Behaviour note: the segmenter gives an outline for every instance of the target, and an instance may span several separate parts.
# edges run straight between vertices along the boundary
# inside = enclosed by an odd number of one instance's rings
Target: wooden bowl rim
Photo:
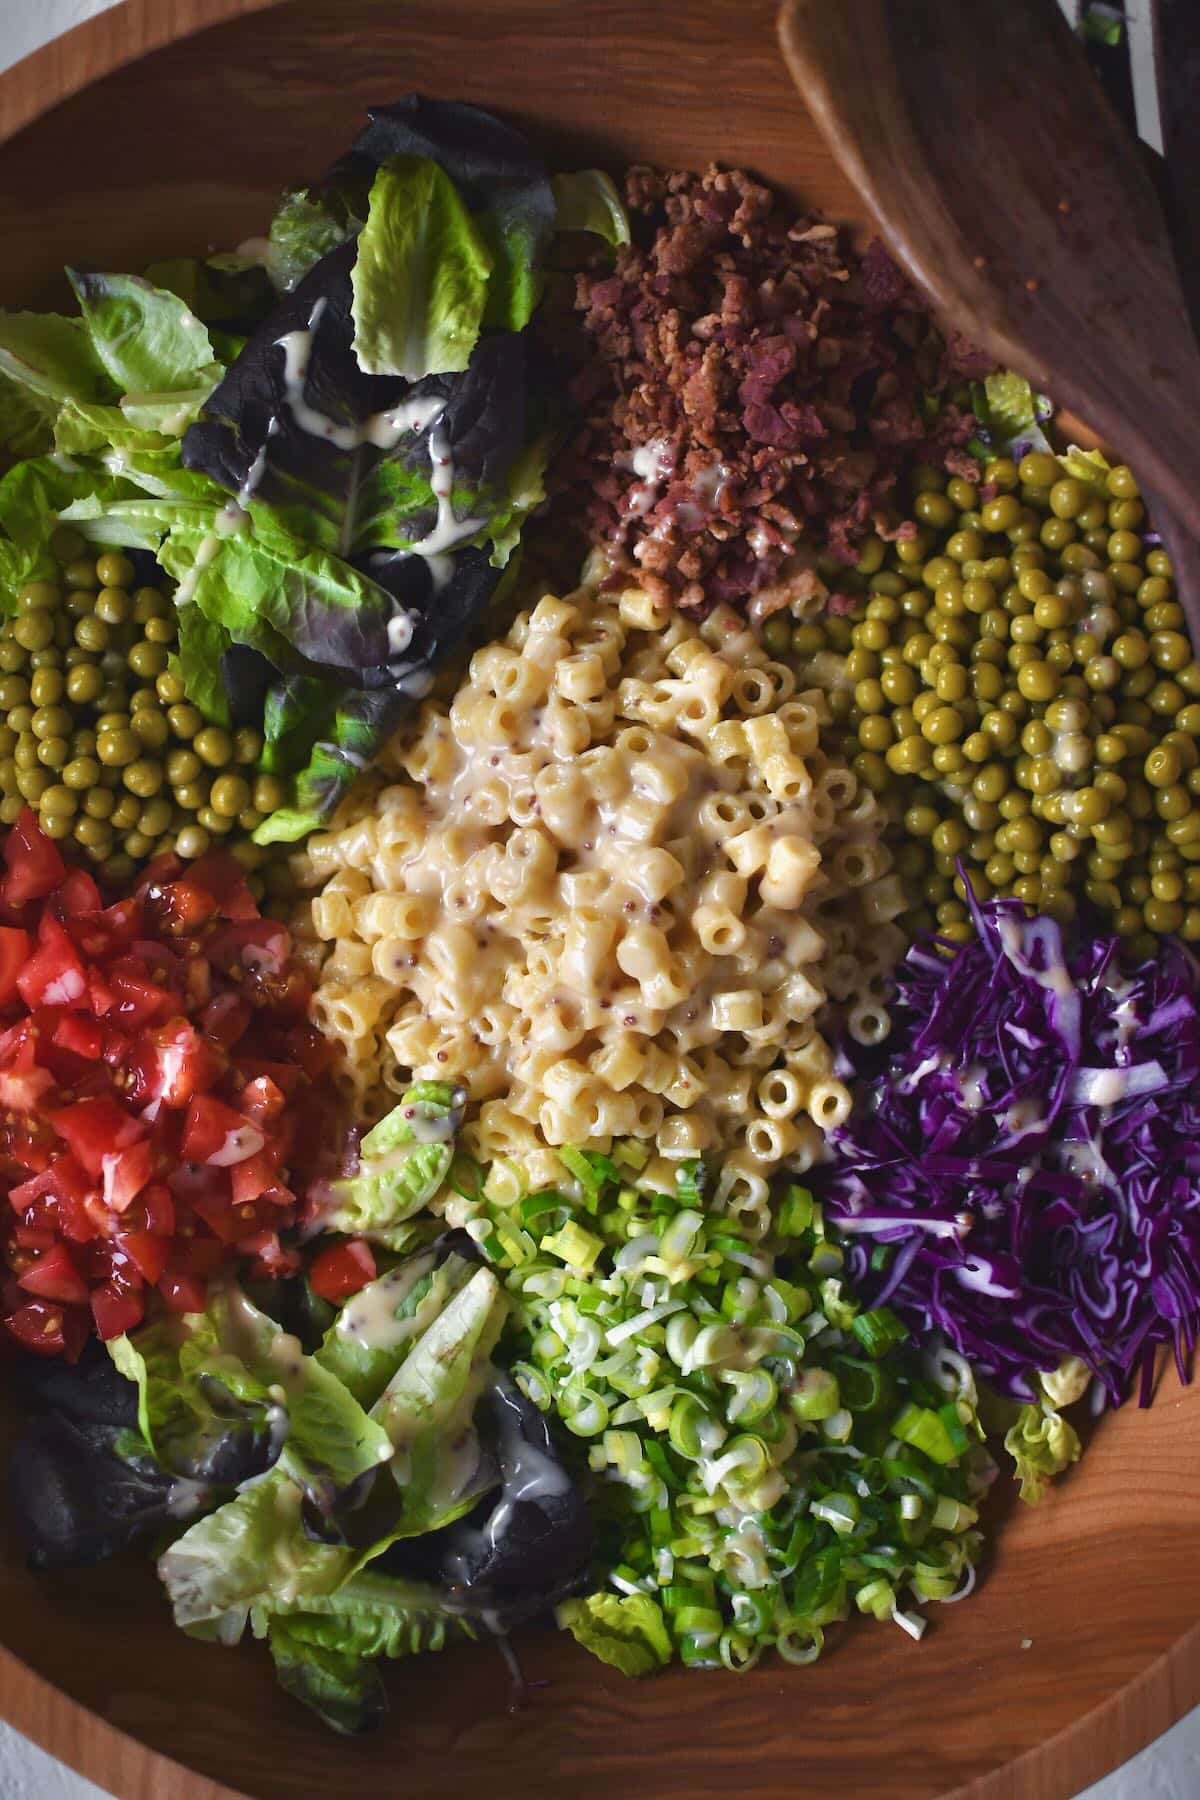
[[[1160,1735],[1200,1701],[1200,1626],[1198,1622],[1142,1673],[1067,1727],[1006,1765],[944,1794],[940,1800],[1073,1800],[1082,1787],[1102,1778]],[[75,26],[0,73],[0,145],[74,93],[158,48],[232,19],[286,4],[288,0],[118,0],[117,4]],[[0,1714],[20,1732],[89,1779],[106,1785],[129,1776],[143,1795],[169,1792],[179,1800],[247,1800],[239,1791],[210,1780],[120,1729],[41,1675],[0,1642]]]

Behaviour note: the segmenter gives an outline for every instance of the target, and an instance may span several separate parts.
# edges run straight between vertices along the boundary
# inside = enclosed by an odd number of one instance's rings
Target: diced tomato
[[[105,1155],[102,1159],[103,1199],[106,1206],[116,1213],[123,1213],[149,1180],[152,1172],[154,1157],[153,1146],[146,1137],[124,1149]]]
[[[0,928],[0,1006],[7,1006],[16,998],[18,977],[32,955],[32,942],[29,932],[19,928],[5,926]]]
[[[88,1173],[96,1177],[102,1177],[105,1157],[130,1146],[146,1135],[147,1127],[142,1121],[132,1116],[112,1099],[98,1097],[82,1101],[49,1114],[50,1123],[68,1145],[79,1162]]]
[[[129,1232],[143,1232],[169,1239],[173,1236],[176,1226],[176,1209],[170,1190],[165,1183],[151,1182],[142,1189],[121,1217],[122,1230]]]
[[[243,1036],[252,1019],[252,1008],[238,993],[226,992],[212,997],[200,1014],[200,1025],[206,1036],[231,1049]]]
[[[3,852],[7,872],[0,887],[0,895],[7,906],[18,908],[30,901],[48,896],[66,877],[66,866],[54,842],[43,834],[33,810],[24,806],[8,835]]]
[[[282,1113],[286,1104],[286,1096],[269,1076],[260,1075],[245,1083],[238,1096],[238,1108],[246,1116],[261,1126],[267,1126],[274,1122]]]
[[[290,1099],[304,1079],[303,1070],[291,1064],[238,1055],[234,1060],[234,1067],[247,1085],[261,1081],[268,1082],[285,1096],[285,1100]]]
[[[170,1269],[158,1280],[158,1289],[169,1309],[177,1313],[202,1312],[206,1307],[206,1286],[205,1279],[181,1269]]]
[[[47,1354],[76,1356],[92,1329],[109,1338],[141,1321],[146,1303],[191,1311],[203,1306],[207,1283],[223,1263],[242,1258],[255,1276],[290,1274],[301,1259],[280,1237],[300,1213],[290,1171],[307,1184],[329,1142],[336,1089],[322,1078],[335,1054],[306,1019],[310,977],[292,961],[287,929],[260,916],[239,865],[218,851],[189,866],[172,856],[158,859],[135,893],[106,906],[91,875],[67,866],[27,809],[2,845],[6,872],[0,885],[0,1009],[13,1008],[0,1032],[0,1176],[14,1184],[0,1195],[0,1320],[9,1336]],[[374,1266],[369,1247],[340,1252],[347,1292],[362,1284]]]
[[[50,912],[44,912],[40,923],[37,946],[17,978],[17,986],[22,999],[31,1008],[42,1006],[77,1006],[87,994],[87,977],[73,941],[63,925]]]
[[[254,1257],[253,1273],[261,1279],[275,1279],[292,1275],[298,1272],[303,1262],[299,1252],[282,1246],[277,1232],[270,1230],[261,1230],[239,1241],[237,1247],[240,1254]]]
[[[335,1304],[357,1292],[376,1277],[376,1262],[370,1246],[364,1239],[350,1239],[322,1251],[309,1267],[308,1274],[310,1285],[319,1297]]]
[[[177,1009],[174,997],[169,990],[149,978],[144,965],[131,956],[111,965],[107,984],[115,1002],[111,1010],[125,1028],[138,1028],[160,1023],[168,1019]]]
[[[28,1113],[33,1111],[46,1093],[54,1084],[54,1078],[48,1070],[32,1067],[22,1070],[0,1070],[0,1108],[16,1113]]]
[[[106,1034],[102,1024],[83,1013],[68,1013],[59,1019],[54,1029],[53,1040],[57,1046],[85,1059],[98,1060],[104,1052],[106,1045]]]
[[[144,1298],[137,1292],[120,1290],[109,1281],[95,1290],[90,1297],[98,1335],[106,1341],[132,1330],[141,1323],[145,1312]]]
[[[67,1248],[61,1244],[46,1251],[19,1277],[20,1287],[40,1298],[59,1301],[65,1304],[87,1304],[89,1296],[87,1286]]]
[[[102,898],[96,882],[85,870],[75,868],[70,870],[55,890],[54,905],[59,917],[65,919],[71,916],[96,912],[102,907]]]
[[[206,887],[191,879],[162,882],[155,880],[144,887],[146,903],[158,929],[170,937],[192,936],[198,933],[216,917],[219,911],[219,903],[215,895]]]
[[[254,917],[220,924],[206,940],[206,953],[213,964],[225,973],[258,977],[281,977],[287,969],[290,955],[290,937],[285,927],[276,921]]]
[[[131,897],[119,901],[104,909],[73,914],[65,923],[82,955],[91,960],[123,953],[143,935],[143,906],[137,898]]]
[[[230,1167],[231,1189],[233,1204],[239,1206],[251,1203],[280,1186],[278,1157],[268,1145],[254,1155]]]
[[[51,1249],[57,1241],[54,1230],[17,1222],[12,1227],[13,1243],[22,1249],[37,1252]]]
[[[131,1080],[129,1095],[131,1102],[140,1109],[158,1100],[170,1108],[182,1108],[195,1094],[207,1091],[222,1071],[224,1065],[220,1052],[202,1037],[187,1019],[177,1018],[140,1034],[129,1053],[127,1067]]]
[[[255,1154],[263,1148],[264,1134],[256,1125],[210,1094],[193,1097],[188,1106],[181,1152],[186,1161],[226,1168]]]
[[[4,1318],[5,1328],[22,1348],[45,1356],[65,1356],[70,1362],[77,1359],[90,1333],[90,1320],[86,1309],[36,1299],[18,1307]]]
[[[156,1285],[166,1270],[171,1247],[169,1237],[147,1232],[122,1232],[115,1241],[121,1253],[127,1257],[144,1281],[150,1285]]]

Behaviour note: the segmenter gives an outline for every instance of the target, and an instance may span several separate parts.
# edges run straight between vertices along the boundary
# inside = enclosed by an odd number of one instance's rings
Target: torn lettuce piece
[[[178,295],[132,275],[81,272],[70,268],[66,272],[76,294],[95,355],[112,382],[124,394],[163,394],[204,385],[210,389],[223,372],[216,358],[207,328]]]
[[[449,1638],[474,1636],[470,1625],[448,1614],[441,1590],[425,1584],[366,1571],[357,1575],[333,1595],[313,1598],[302,1610],[254,1609],[252,1623],[256,1637],[266,1634],[281,1685],[333,1729],[345,1735],[357,1735],[374,1727],[387,1712],[386,1696],[375,1663],[378,1658],[398,1658],[442,1649]]]
[[[314,1357],[304,1355],[298,1340],[287,1333],[233,1285],[223,1285],[211,1291],[208,1315],[216,1345],[234,1352],[253,1376],[267,1384],[268,1391],[286,1414],[287,1430],[278,1465],[325,1511],[331,1507],[337,1494],[390,1458],[392,1445],[383,1426],[371,1418],[335,1376]]]
[[[1091,1383],[1093,1373],[1079,1357],[1066,1356],[1055,1370],[1042,1373],[1039,1378],[1041,1387],[1051,1407],[1057,1409],[1074,1403],[1083,1397]]]
[[[387,1715],[387,1698],[379,1672],[371,1660],[304,1641],[288,1618],[271,1618],[266,1636],[279,1683],[283,1690],[314,1713],[322,1723],[342,1736],[358,1736],[378,1727]]]
[[[334,1374],[362,1406],[375,1405],[413,1345],[469,1278],[474,1265],[454,1252],[441,1258],[431,1249],[408,1258],[351,1297],[329,1328],[316,1355],[320,1364]]]
[[[584,232],[600,236],[614,247],[630,244],[630,231],[628,217],[611,177],[599,169],[586,169],[550,177],[556,208],[556,227],[557,231]]]
[[[520,332],[529,321],[541,295],[541,266],[555,223],[555,200],[544,164],[522,134],[488,112],[467,104],[409,94],[391,105],[370,109],[369,121],[342,165],[348,169],[379,168],[399,158],[431,160],[441,168],[459,193],[491,260],[483,324],[486,329]]]
[[[354,1175],[332,1183],[332,1207],[321,1216],[323,1229],[376,1238],[410,1218],[434,1197],[445,1179],[453,1158],[453,1140],[462,1120],[466,1090],[435,1082],[422,1082],[410,1088],[395,1107],[364,1136],[360,1149],[360,1166]]]
[[[189,1633],[229,1645],[240,1641],[253,1606],[293,1606],[335,1591],[353,1571],[355,1557],[350,1550],[314,1541],[302,1528],[302,1491],[278,1468],[187,1530],[159,1559],[157,1569],[173,1609],[176,1624]]]
[[[363,221],[356,217],[346,196],[334,190],[299,189],[285,194],[272,220],[267,242],[266,263],[267,272],[276,289],[286,292],[295,287],[323,257],[357,234]]]
[[[266,315],[274,301],[274,290],[267,270],[236,255],[209,258],[181,257],[158,262],[145,269],[144,278],[154,286],[176,295],[207,327],[246,330]],[[220,347],[214,339],[214,351]]]
[[[1051,416],[1053,408],[1048,398],[1035,392],[1027,378],[1010,369],[990,373],[984,381],[971,383],[972,408],[983,435],[983,442],[973,440],[972,449],[986,462],[998,456],[1012,454],[1017,460],[1029,450],[1050,451],[1052,447],[1042,428],[1042,422]]]
[[[1013,1458],[1022,1500],[1034,1504],[1042,1499],[1049,1481],[1079,1459],[1081,1452],[1080,1440],[1072,1425],[1055,1410],[1044,1410],[1032,1404],[1021,1407],[1016,1423],[1006,1432],[1004,1447]]]
[[[1086,450],[1073,443],[1057,457],[1066,474],[1078,480],[1086,486],[1102,493],[1107,493],[1107,477],[1112,467],[1099,449]]]
[[[395,1452],[389,1469],[401,1493],[401,1511],[393,1536],[411,1536],[440,1528],[464,1515],[496,1479],[494,1468],[484,1456],[472,1422],[475,1408],[491,1371],[490,1356],[507,1315],[507,1302],[492,1272],[479,1267],[415,1343],[371,1413],[387,1431]]]
[[[390,1440],[329,1369],[304,1354],[299,1343],[231,1283],[212,1287],[207,1312],[146,1327],[109,1345],[116,1366],[139,1386],[139,1427],[162,1466],[198,1478],[231,1486],[278,1464],[324,1512],[331,1508],[337,1495],[391,1456]]]
[[[428,375],[466,370],[483,322],[492,258],[453,182],[433,160],[398,156],[379,169],[372,186],[367,219],[359,235],[352,277],[355,356],[365,374],[398,376],[413,384]]]
[[[220,1352],[206,1318],[195,1335],[188,1333],[186,1321],[162,1321],[109,1341],[106,1347],[115,1367],[138,1388],[138,1425],[150,1454],[164,1471],[225,1487],[233,1487],[269,1469],[278,1458],[287,1426],[286,1414],[236,1358]]]
[[[604,1591],[561,1603],[555,1613],[560,1627],[569,1631],[576,1641],[605,1663],[632,1677],[648,1675],[670,1663],[675,1653],[660,1606],[648,1595],[638,1593],[622,1596]]]

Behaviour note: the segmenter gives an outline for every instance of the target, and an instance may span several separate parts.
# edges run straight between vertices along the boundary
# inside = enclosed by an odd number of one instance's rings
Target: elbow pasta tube
[[[850,1104],[819,1027],[829,1007],[840,1007],[856,1040],[876,1043],[889,1029],[882,984],[903,944],[893,921],[905,903],[883,839],[884,814],[847,768],[822,754],[819,731],[830,715],[824,687],[841,678],[839,659],[813,660],[806,685],[768,655],[746,621],[722,606],[697,626],[634,585],[615,597],[588,588],[565,598],[545,595],[499,640],[477,651],[456,690],[442,683],[387,748],[382,765],[399,776],[366,782],[294,859],[312,955],[322,956],[313,1014],[344,1047],[342,1083],[364,1118],[413,1074],[461,1079],[471,1095],[464,1143],[492,1168],[497,1191],[565,1179],[556,1149],[628,1135],[653,1138],[667,1159],[728,1151],[719,1201],[751,1222],[766,1219],[766,1178],[775,1167],[807,1168]]]

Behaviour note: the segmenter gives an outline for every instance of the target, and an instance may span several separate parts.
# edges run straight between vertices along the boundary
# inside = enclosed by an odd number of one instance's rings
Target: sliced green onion
[[[870,1356],[879,1358],[906,1340],[909,1334],[907,1328],[891,1308],[883,1307],[858,1314],[852,1322],[851,1328]]]
[[[776,1230],[782,1237],[798,1237],[811,1228],[814,1217],[814,1201],[810,1190],[792,1183],[788,1188],[776,1215]]]

